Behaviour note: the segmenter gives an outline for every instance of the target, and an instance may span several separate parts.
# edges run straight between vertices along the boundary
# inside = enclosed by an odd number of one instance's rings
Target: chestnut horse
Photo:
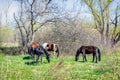
[[[53,51],[54,52],[52,53],[58,57],[59,57],[59,49],[58,45],[53,43],[49,44],[50,43],[45,43],[42,45],[45,50],[49,51]],[[56,55],[56,54],[57,54],[58,55]]]
[[[50,61],[50,56],[48,52],[37,42],[33,42],[28,48],[28,52],[33,58],[35,54],[37,56],[36,60],[36,64],[37,64],[40,56],[41,56],[41,64],[42,62],[42,57],[45,53],[46,57],[46,59],[47,59],[49,63]]]
[[[83,57],[83,63],[85,59],[85,61],[87,61],[86,56],[86,54],[92,54],[93,56],[92,62],[94,62],[95,57],[96,59],[96,64],[97,62],[97,58],[99,62],[100,60],[101,62],[101,56],[100,49],[98,47],[94,46],[80,46],[82,47],[78,48],[75,56],[75,61],[78,61],[79,55],[81,53]]]

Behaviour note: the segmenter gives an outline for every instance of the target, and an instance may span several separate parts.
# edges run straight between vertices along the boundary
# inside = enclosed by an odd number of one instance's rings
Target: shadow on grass
[[[26,65],[36,65],[36,62],[34,61],[30,62],[25,62]]]
[[[40,58],[38,61],[38,64],[36,64],[36,59],[30,56],[27,56],[23,57],[23,60],[34,60],[30,62],[28,61],[24,63],[27,65],[34,65],[43,64],[47,64],[48,63],[43,61],[41,64]]]
[[[27,65],[36,65],[36,60],[35,62],[33,57],[29,56],[25,56],[24,58],[23,56],[23,60],[34,60],[32,62],[28,62],[28,61],[24,63]]]
[[[96,62],[88,61],[83,61],[85,62],[81,61],[79,61],[77,62],[84,63],[96,63],[96,64],[99,63],[99,60],[97,63]]]
[[[32,59],[34,58],[30,56],[26,56],[22,58],[24,59],[22,60],[27,60]]]
[[[83,63],[85,62],[82,61],[77,61]]]
[[[27,65],[35,65],[36,64],[36,60],[35,62],[33,57],[29,56],[25,56],[24,58],[23,56],[23,60],[27,60],[27,62],[24,63]],[[29,60],[33,60],[32,62],[28,62],[28,59]]]
[[[33,62],[25,62],[26,66],[27,65],[38,65],[41,64],[39,65],[46,64],[48,63],[46,62],[41,63],[39,60],[38,64],[36,64],[36,61],[31,61]]]

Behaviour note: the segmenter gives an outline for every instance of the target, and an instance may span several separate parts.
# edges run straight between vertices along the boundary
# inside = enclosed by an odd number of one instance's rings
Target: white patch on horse
[[[49,49],[47,47],[48,43],[45,43],[41,46],[45,49]]]

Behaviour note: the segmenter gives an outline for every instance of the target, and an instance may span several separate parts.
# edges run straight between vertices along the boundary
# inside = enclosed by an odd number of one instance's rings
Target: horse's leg
[[[84,51],[82,49],[82,53],[83,63],[84,61]]]
[[[84,56],[85,58],[86,63],[87,62],[86,55]]]
[[[97,62],[97,52],[95,56],[96,58],[96,64]]]
[[[85,54],[83,54],[83,63],[85,60]]]
[[[55,43],[53,46],[54,55],[55,57],[56,48]]]
[[[34,60],[34,54],[32,52],[32,57]]]
[[[59,54],[56,49],[55,54],[56,52],[56,58],[60,57],[59,56]]]
[[[96,64],[97,62],[97,58],[98,60],[97,56],[98,58],[98,49],[96,49],[95,55],[96,59]]]
[[[48,60],[49,63],[50,61],[50,56],[47,52],[46,57],[47,61]]]
[[[31,55],[34,61],[35,58],[35,55],[33,51],[32,50]]]
[[[42,63],[42,54],[40,55],[41,57],[41,65]]]
[[[93,53],[93,57],[92,62],[94,62],[95,55]]]
[[[55,55],[55,49],[54,51],[54,57]]]
[[[98,61],[101,61],[101,53],[99,48],[97,48],[97,53],[96,53],[98,57]]]
[[[59,57],[59,49],[57,45],[56,44],[56,49],[57,57]]]
[[[38,64],[39,56],[40,55],[36,55],[37,59],[36,57],[36,64]]]
[[[97,64],[97,57],[96,53],[93,53],[93,58],[92,62],[94,62],[95,57],[96,59],[96,61],[95,61]]]
[[[85,55],[85,50],[83,50],[83,61],[84,63]]]

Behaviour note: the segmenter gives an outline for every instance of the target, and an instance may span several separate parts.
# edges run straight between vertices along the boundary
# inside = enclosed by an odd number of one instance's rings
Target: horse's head
[[[50,61],[50,54],[46,51],[47,50],[43,48],[43,45],[42,48],[43,49],[46,56],[46,58],[48,61],[49,63]]]
[[[80,52],[80,48],[78,49],[77,49],[75,57],[75,61],[78,61]]]

